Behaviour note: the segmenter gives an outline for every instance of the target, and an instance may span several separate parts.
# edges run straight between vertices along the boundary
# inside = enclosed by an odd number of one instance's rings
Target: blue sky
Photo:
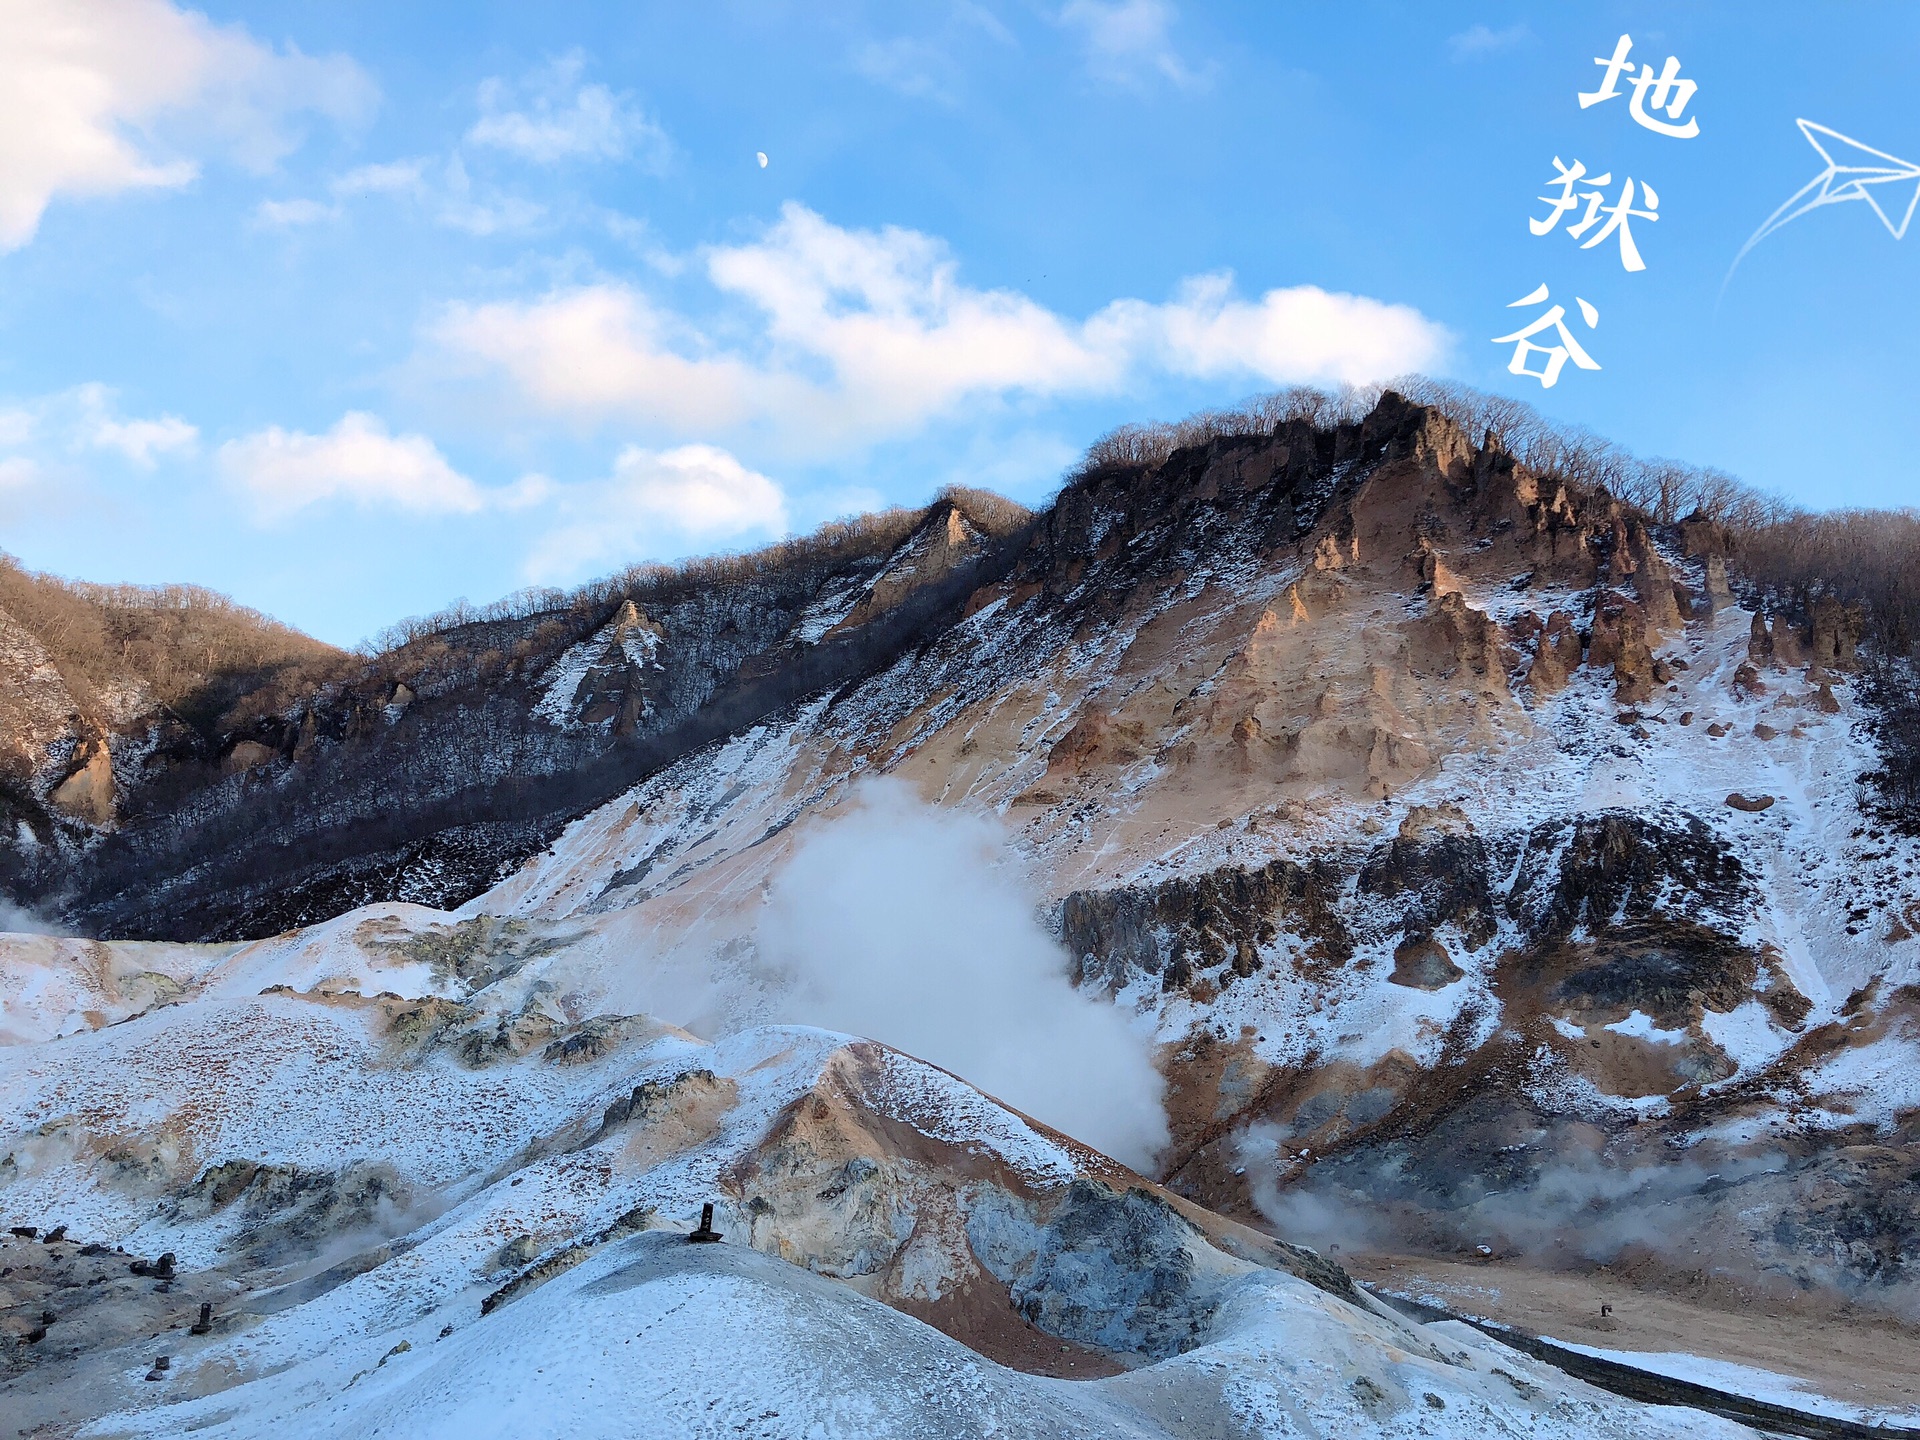
[[[1183,414],[1292,381],[1366,380],[1416,368],[1516,395],[1648,454],[1714,464],[1811,506],[1914,504],[1910,399],[1920,381],[1920,234],[1896,241],[1864,203],[1828,205],[1766,238],[1722,287],[1740,245],[1823,164],[1793,123],[1804,116],[1898,157],[1920,157],[1920,9],[1904,4],[1205,4],[1167,0],[956,0],[952,3],[217,5],[196,12],[155,0],[17,0],[0,11],[0,545],[33,566],[89,579],[206,583],[341,644],[454,599],[582,580],[637,560],[751,545],[852,509],[917,501],[955,480],[1040,500],[1089,440],[1118,421]],[[1625,270],[1616,236],[1585,250],[1560,227],[1536,237],[1556,158],[1657,190],[1659,219],[1628,222],[1646,269]],[[1699,135],[1680,140],[1635,123],[1627,94],[1581,109],[1622,33],[1635,66],[1677,56]],[[1600,370],[1566,369],[1552,390],[1505,370],[1512,347],[1489,343],[1557,302]],[[1920,180],[1877,187],[1896,223]],[[1506,308],[1544,283],[1551,301]]]

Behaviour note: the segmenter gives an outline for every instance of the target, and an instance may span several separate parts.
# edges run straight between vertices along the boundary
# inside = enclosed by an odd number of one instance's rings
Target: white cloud
[[[907,97],[951,102],[951,59],[946,49],[929,41],[910,37],[897,37],[884,40],[867,40],[854,47],[849,58],[853,69],[863,77]]]
[[[360,166],[335,177],[329,187],[336,196],[388,193],[416,193],[422,189],[428,162],[423,157]]]
[[[672,149],[665,133],[625,95],[617,95],[602,84],[578,84],[585,56],[573,51],[515,87],[496,77],[483,82],[479,91],[480,118],[467,133],[469,143],[500,149],[544,165],[566,160],[616,160],[633,156],[643,168],[658,170],[666,164]],[[517,98],[525,103],[512,109]]]
[[[439,223],[476,236],[484,236],[527,229],[544,217],[545,209],[537,203],[487,187],[476,187],[470,178],[463,160],[456,152],[446,164],[438,213]]]
[[[277,426],[221,445],[218,457],[223,474],[250,498],[263,519],[281,519],[307,506],[342,499],[367,508],[389,508],[421,514],[474,513],[485,507],[488,497],[473,481],[453,469],[431,440],[421,435],[391,435],[378,418],[364,412],[349,412],[329,431],[318,435],[284,430]]]
[[[1172,304],[1152,305],[1137,301],[1117,301],[1090,322],[1088,330],[1110,336],[1109,343],[1136,354],[1153,355],[1167,372],[1200,378],[1252,375],[1276,385],[1322,379],[1358,384],[1429,367],[1438,358],[1444,343],[1440,330],[1414,308],[1308,286],[1270,290],[1253,302],[1234,297],[1231,275],[1223,273],[1184,281]]]
[[[778,483],[746,467],[728,451],[698,443],[661,452],[630,446],[619,454],[609,480],[560,488],[556,494],[565,522],[540,538],[526,562],[527,578],[547,584],[572,579],[624,560],[671,554],[749,536],[772,539],[788,528],[787,498]]]
[[[433,327],[439,346],[471,367],[498,372],[535,410],[587,420],[617,420],[689,436],[754,429],[791,453],[825,453],[914,431],[973,402],[1119,394],[1152,373],[1286,383],[1315,380],[1360,382],[1433,366],[1446,347],[1446,332],[1412,308],[1305,286],[1271,290],[1254,300],[1238,298],[1225,274],[1188,280],[1167,304],[1121,299],[1080,322],[1013,291],[969,288],[942,242],[910,230],[848,231],[792,203],[760,241],[706,251],[707,279],[749,310],[728,344],[629,285],[607,282],[558,291],[539,299],[453,307]]]
[[[1517,23],[1509,27],[1495,31],[1484,23],[1477,23],[1467,29],[1450,36],[1446,43],[1451,58],[1456,61],[1468,60],[1514,48],[1531,38],[1530,28],[1524,23]]]
[[[96,447],[116,450],[140,467],[150,469],[155,465],[157,454],[190,449],[196,444],[199,433],[197,427],[174,416],[164,416],[156,420],[119,421],[102,417],[95,428],[90,442]]]
[[[39,468],[33,460],[25,457],[13,456],[0,459],[0,491],[27,487],[34,483],[40,476]]]
[[[303,197],[282,201],[268,200],[260,202],[255,211],[256,222],[261,225],[274,228],[289,228],[314,224],[338,218],[341,213],[339,207]]]
[[[160,0],[6,0],[0,11],[0,212],[0,253],[31,241],[49,202],[57,195],[108,195],[131,189],[182,187],[199,173],[195,152],[218,151],[253,169],[266,169],[300,142],[290,117],[310,110],[347,124],[369,113],[377,94],[369,78],[345,56],[309,57],[290,47],[283,55],[254,40],[239,26],[222,26]]]
[[[347,213],[347,202],[376,195],[413,197],[429,204],[438,223],[477,236],[525,230],[538,223],[547,213],[540,204],[474,183],[457,151],[440,168],[437,176],[429,174],[430,161],[420,158],[358,166],[333,178],[327,186],[332,201],[304,198],[262,201],[255,209],[255,223],[268,228],[290,228],[341,220]]]
[[[539,410],[579,416],[619,416],[697,431],[740,425],[767,401],[760,372],[743,357],[703,354],[704,342],[692,328],[657,309],[645,296],[625,285],[603,284],[557,292],[541,300],[452,307],[434,331],[440,343],[455,354],[499,369]]]
[[[114,450],[143,469],[152,469],[161,454],[192,449],[200,434],[195,426],[174,415],[151,418],[125,418],[117,412],[113,389],[93,381],[0,410],[0,446],[37,449],[43,457],[60,452],[75,453],[90,449]]]
[[[1097,79],[1130,85],[1155,75],[1187,89],[1203,85],[1207,77],[1187,64],[1174,47],[1169,33],[1178,14],[1167,0],[1069,0],[1059,13],[1059,23],[1081,32],[1089,70]]]

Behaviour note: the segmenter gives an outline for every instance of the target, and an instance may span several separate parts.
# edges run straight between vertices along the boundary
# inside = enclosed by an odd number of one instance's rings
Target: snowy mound
[[[926,1064],[874,1043],[805,1027],[754,1027],[710,1043],[637,1015],[535,1023],[530,1009],[482,1015],[521,973],[472,984],[538,947],[524,934],[433,953],[388,909],[257,947],[145,953],[141,972],[177,976],[163,1001],[114,1024],[98,992],[130,983],[83,947],[29,942],[47,1005],[94,1014],[96,1027],[0,1052],[0,1101],[9,1119],[0,1200],[14,1221],[64,1233],[6,1242],[8,1324],[54,1315],[9,1349],[8,1413],[94,1435],[392,1434],[1259,1435],[1482,1434],[1508,1426],[1543,1435],[1699,1433],[1701,1425],[1607,1398],[1473,1335],[1421,1327],[1383,1310],[1320,1258],[1206,1213]],[[388,990],[368,996],[342,982],[381,956]],[[709,1204],[722,1242],[696,1246],[685,1238]]]

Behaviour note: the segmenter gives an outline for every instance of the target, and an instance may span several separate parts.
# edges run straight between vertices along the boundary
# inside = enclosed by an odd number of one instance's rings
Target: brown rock
[[[1771,663],[1773,656],[1772,640],[1763,614],[1756,610],[1752,617],[1749,640],[1749,660],[1758,665]]]
[[[1721,559],[1726,552],[1726,534],[1722,527],[1702,512],[1697,511],[1679,522],[1681,542],[1685,554],[1692,558]]]
[[[1428,934],[1409,937],[1396,947],[1394,970],[1389,977],[1390,983],[1431,991],[1442,989],[1464,977],[1465,972],[1453,962],[1444,945]]]
[[[1504,676],[1507,658],[1502,654],[1500,627],[1484,612],[1468,606],[1458,590],[1450,590],[1438,596],[1427,631],[1448,668],[1463,667],[1479,676]]]
[[[1733,681],[1733,685],[1736,691],[1749,695],[1758,695],[1766,693],[1766,686],[1761,680],[1757,669],[1751,664],[1743,664],[1736,671]]]
[[[1711,738],[1722,738],[1729,733],[1729,727],[1723,723],[1715,722],[1709,725],[1706,732]]]
[[[1734,601],[1723,556],[1717,554],[1708,556],[1705,562],[1705,595],[1710,613],[1733,606]]]
[[[253,740],[241,740],[235,744],[222,761],[222,773],[230,775],[257,768],[274,760],[278,752],[266,745]]]
[[[109,749],[104,741],[93,741],[85,748],[86,760],[54,789],[50,797],[53,803],[68,814],[97,826],[109,824],[114,819],[116,792]]]
[[[1556,610],[1547,619],[1538,637],[1534,658],[1528,673],[1529,682],[1537,695],[1553,694],[1564,688],[1574,667],[1580,663],[1582,652],[1581,640],[1567,612]]]
[[[1830,684],[1822,683],[1818,688],[1814,700],[1815,709],[1827,714],[1838,714],[1841,708]]]
[[[1814,601],[1811,610],[1811,647],[1815,663],[1837,670],[1850,670],[1855,668],[1857,647],[1864,627],[1864,614],[1859,606],[1844,606],[1831,595],[1822,595]]]
[[[1801,665],[1807,662],[1804,645],[1801,638],[1784,616],[1776,614],[1772,619],[1770,635],[1773,658],[1778,665],[1790,667]]]
[[[1755,737],[1763,741],[1770,741],[1776,738],[1780,733],[1775,728],[1763,723],[1756,723],[1753,728],[1753,733]]]
[[[1775,804],[1775,797],[1768,795],[1749,796],[1738,792],[1728,794],[1725,803],[1732,808],[1749,813],[1763,812]]]
[[[1627,542],[1632,559],[1634,584],[1647,630],[1653,633],[1669,632],[1682,626],[1682,614],[1675,597],[1672,573],[1642,522],[1636,519],[1629,522],[1627,529]]]
[[[1678,718],[1678,723],[1683,726],[1690,726],[1694,718],[1694,712],[1690,711],[1684,711]]]
[[[1586,661],[1590,666],[1612,665],[1615,678],[1615,698],[1625,705],[1650,699],[1654,686],[1651,651],[1648,646],[1646,621],[1639,605],[1616,592],[1608,592],[1597,607]]]
[[[1461,583],[1458,577],[1447,565],[1443,556],[1433,549],[1428,541],[1423,538],[1414,559],[1422,584],[1432,590],[1436,596],[1461,590]]]

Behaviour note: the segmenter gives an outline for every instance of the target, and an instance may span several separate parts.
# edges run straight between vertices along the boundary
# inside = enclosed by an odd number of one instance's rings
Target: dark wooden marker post
[[[690,1243],[713,1243],[721,1241],[724,1237],[712,1226],[714,1207],[711,1203],[703,1204],[701,1222],[699,1228],[690,1233],[687,1238]]]

